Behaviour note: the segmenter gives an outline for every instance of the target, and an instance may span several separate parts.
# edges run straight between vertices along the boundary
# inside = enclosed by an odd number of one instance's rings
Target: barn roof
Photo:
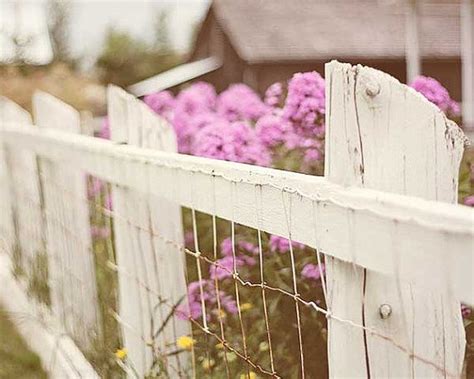
[[[245,60],[253,63],[273,61],[295,61],[334,58],[356,58],[393,59],[405,57],[405,24],[404,1],[395,0],[232,0],[215,0],[210,9],[239,54]],[[459,0],[426,0],[421,2],[420,16],[421,53],[423,57],[458,57],[460,53],[460,7]]]

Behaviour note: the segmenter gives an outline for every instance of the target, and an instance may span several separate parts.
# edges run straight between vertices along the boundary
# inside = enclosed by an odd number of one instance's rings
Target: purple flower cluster
[[[431,102],[437,106],[450,117],[455,117],[459,116],[460,112],[460,106],[456,101],[452,100],[447,89],[440,84],[436,79],[429,77],[423,76],[419,76],[409,85],[414,89],[425,97]]]
[[[217,113],[225,119],[231,122],[240,120],[255,121],[264,115],[268,113],[270,109],[264,104],[258,95],[251,88],[244,84],[233,84],[219,95],[217,103]]]
[[[198,116],[205,114],[212,113],[215,107],[217,99],[217,95],[212,85],[203,82],[199,82],[192,85],[186,89],[180,92],[176,98],[173,113],[173,117],[169,116],[172,121],[178,140],[178,147],[180,152],[192,154],[193,152],[192,145],[194,136],[201,128],[209,123],[214,123],[214,119],[212,120],[199,118]]]
[[[268,106],[275,107],[279,105],[282,100],[283,94],[283,87],[281,83],[277,82],[268,87],[268,88],[265,93],[264,98],[264,103],[268,105]]]
[[[170,91],[162,91],[156,93],[150,94],[144,97],[144,102],[156,113],[167,119],[168,121],[172,121],[172,117],[175,104],[175,99],[173,95]]]
[[[243,163],[255,164],[262,166],[269,166],[271,163],[271,157],[269,152],[259,139],[255,131],[248,123],[240,121],[231,124],[225,121],[221,121],[207,125],[196,134],[193,155]]]
[[[321,126],[324,122],[325,106],[325,81],[318,72],[314,72],[299,73],[295,74],[289,82],[288,89],[288,93],[283,110],[283,117],[289,120],[293,123],[295,132],[302,137],[313,137],[321,132]]]
[[[214,281],[212,280],[203,280],[189,283],[188,288],[187,304],[182,304],[176,309],[176,314],[179,319],[187,320],[189,317],[194,320],[198,319],[203,316],[202,300],[204,301],[206,310],[207,319],[210,320],[212,315],[217,316],[218,315],[217,296],[219,296],[219,300],[223,311],[232,314],[236,314],[238,311],[236,302],[232,297],[221,290],[217,294]],[[202,287],[202,297],[201,294],[201,285]]]
[[[271,252],[277,252],[282,254],[287,253],[290,249],[290,242],[288,238],[272,235],[270,236],[269,244]],[[293,249],[303,249],[304,245],[300,243],[294,242],[292,241],[291,245]]]
[[[235,260],[233,250],[231,238],[225,238],[221,244],[221,253],[223,258],[216,260],[216,264],[210,267],[209,274],[211,279],[216,279],[221,280],[232,277],[235,268],[237,269],[241,267],[249,266],[253,266],[257,263],[254,255],[258,254],[258,248],[252,243],[245,241],[237,241],[234,248],[235,252]]]
[[[301,276],[306,279],[318,281],[321,277],[321,271],[324,275],[325,271],[325,267],[323,263],[321,266],[309,263],[304,266],[301,272]]]
[[[464,198],[464,204],[468,206],[474,207],[474,195],[471,195]]]

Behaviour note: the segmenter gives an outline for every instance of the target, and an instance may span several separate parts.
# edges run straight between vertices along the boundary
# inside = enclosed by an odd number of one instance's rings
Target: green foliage
[[[48,258],[46,252],[38,252],[35,257],[32,263],[31,267],[31,271],[28,277],[28,294],[32,296],[37,300],[49,306],[51,303],[50,295],[50,291],[48,283]]]
[[[112,83],[124,87],[167,70],[181,63],[182,57],[171,48],[166,21],[167,17],[167,13],[159,13],[156,17],[154,39],[153,43],[148,43],[141,39],[133,36],[126,32],[111,27],[107,32],[103,49],[96,62],[102,82],[107,83]]]
[[[0,308],[0,378],[12,378],[35,379],[46,379],[47,377],[41,366],[40,360],[38,356],[30,351],[24,342],[16,332],[15,327],[6,313]],[[12,315],[13,318],[21,322],[21,315]]]

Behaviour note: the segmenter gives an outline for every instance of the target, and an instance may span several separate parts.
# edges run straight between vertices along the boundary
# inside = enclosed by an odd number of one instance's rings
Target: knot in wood
[[[392,310],[392,309],[390,305],[388,304],[382,304],[381,306],[380,304],[379,311],[380,316],[382,319],[386,319],[391,316]]]

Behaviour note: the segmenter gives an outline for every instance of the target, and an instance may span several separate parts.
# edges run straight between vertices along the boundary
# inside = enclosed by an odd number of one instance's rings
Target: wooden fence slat
[[[446,119],[442,112],[417,93],[388,75],[373,69],[333,62],[326,65],[327,95],[326,177],[333,182],[348,186],[356,186],[456,204],[458,172],[463,149],[464,139],[462,133],[456,125]],[[330,319],[328,331],[330,377],[422,377],[439,378],[451,375],[460,376],[464,355],[465,339],[459,300],[442,288],[427,290],[392,278],[331,258],[327,258],[328,307],[333,314],[397,338],[408,350],[447,370],[442,372],[398,349],[393,343],[351,326],[345,325]],[[396,248],[403,244],[403,226],[394,223],[392,240],[387,242]],[[393,255],[394,269],[402,275],[404,257]],[[393,313],[386,319],[381,318],[379,310],[382,304],[389,304]],[[380,251],[369,248],[374,260],[379,259]],[[356,220],[348,213],[347,228]],[[432,274],[440,278],[446,275],[442,270]],[[411,264],[424,265],[423,260],[415,259]],[[449,251],[448,243],[444,243],[442,247]],[[413,244],[414,255],[418,246]],[[421,234],[419,240],[426,243]]]
[[[114,226],[118,231],[116,235],[116,250],[119,270],[120,314],[124,324],[123,332],[125,345],[128,349],[129,360],[141,377],[146,375],[153,363],[153,346],[147,346],[145,342],[150,341],[164,353],[173,351],[176,338],[190,333],[189,324],[173,317],[156,340],[153,336],[171,311],[172,307],[186,292],[184,257],[181,250],[163,242],[159,235],[182,244],[183,238],[180,206],[155,196],[147,196],[126,186],[113,186],[113,209],[120,217],[114,219]],[[146,105],[129,94],[117,87],[110,86],[108,91],[109,115],[112,141],[173,153],[177,151],[176,140],[173,130],[167,122],[153,113]],[[172,372],[185,364],[185,358],[182,354],[168,357],[168,369]],[[120,273],[125,268],[140,279],[141,284]],[[156,293],[166,302],[164,306],[157,307],[159,300]],[[148,173],[142,172],[142,182]],[[144,285],[150,287],[151,291],[147,290]],[[136,308],[141,310],[137,315]]]
[[[7,147],[0,143],[0,181],[2,185],[0,189],[0,196],[2,203],[0,213],[0,250],[5,252],[12,256],[16,247],[16,237],[15,212],[14,187],[11,166],[14,162],[10,162],[8,155]],[[15,122],[28,124],[31,123],[28,113],[16,104],[5,98],[0,96],[0,122]],[[22,257],[17,256],[18,259]],[[23,263],[17,262],[19,264]]]
[[[44,195],[44,209],[47,226],[47,248],[53,311],[62,318],[66,330],[87,349],[91,347],[93,340],[99,332],[98,327],[98,305],[96,281],[87,198],[86,176],[83,172],[71,170],[68,160],[57,162],[42,158],[40,162],[41,181]],[[33,98],[34,117],[37,124],[41,129],[55,129],[74,134],[80,134],[81,128],[79,113],[68,105],[46,93],[36,92]]]
[[[38,255],[44,252],[44,237],[40,186],[38,176],[36,155],[32,152],[19,146],[11,147],[5,147],[5,153],[9,168],[9,178],[11,186],[10,194],[13,201],[13,214],[4,213],[4,217],[12,217],[14,213],[17,241],[14,248],[20,248],[21,254],[16,256],[15,260],[22,259],[14,263],[31,276],[33,267],[37,262]],[[30,114],[15,103],[4,97],[0,97],[0,120],[4,122],[13,122],[20,128],[33,128]]]

